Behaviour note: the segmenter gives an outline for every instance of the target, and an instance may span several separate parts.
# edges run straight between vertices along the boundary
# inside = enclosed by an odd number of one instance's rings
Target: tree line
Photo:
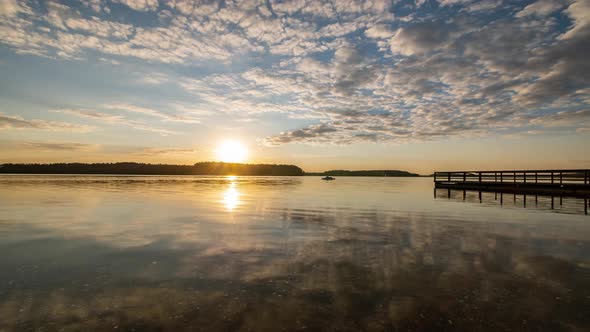
[[[313,173],[306,173],[306,175],[327,176],[359,176],[382,177],[416,177],[420,174],[411,173],[406,171],[396,170],[361,170],[357,171],[343,170],[330,170],[325,172]]]
[[[149,175],[233,175],[240,176],[244,175],[257,176],[299,176],[304,175],[304,171],[297,166],[293,165],[261,164],[249,164],[214,162],[201,162],[191,165],[152,164],[129,162],[119,162],[117,163],[63,163],[41,164],[6,164],[0,165],[0,173],[41,174],[126,174]]]

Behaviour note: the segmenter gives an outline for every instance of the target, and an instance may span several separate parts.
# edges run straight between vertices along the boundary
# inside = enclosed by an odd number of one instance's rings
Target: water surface
[[[40,176],[0,175],[0,331],[277,331],[281,330],[384,331],[582,331],[590,329],[590,217],[489,203],[434,198],[432,178],[340,178],[329,182],[311,177]]]

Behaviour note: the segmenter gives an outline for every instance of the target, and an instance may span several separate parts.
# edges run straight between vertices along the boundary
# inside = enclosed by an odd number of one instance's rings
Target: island
[[[361,170],[357,171],[345,170],[328,170],[330,171],[311,173],[305,173],[305,175],[310,176],[354,176],[377,177],[419,177],[419,174],[411,173],[406,171],[396,170]]]

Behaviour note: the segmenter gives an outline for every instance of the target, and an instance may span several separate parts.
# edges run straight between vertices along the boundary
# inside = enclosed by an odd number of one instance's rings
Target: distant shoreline
[[[340,176],[363,177],[419,177],[419,174],[398,170],[360,170],[356,171],[344,170],[329,170],[331,171],[319,172],[315,172],[305,173],[306,176],[333,176],[331,177]]]
[[[274,164],[250,164],[215,162],[200,162],[193,165],[149,164],[129,162],[118,162],[116,163],[66,163],[36,164],[12,163],[0,164],[0,174],[43,175],[158,175],[198,175],[227,176],[231,175],[240,176],[329,176],[378,177],[419,177],[423,175],[399,170],[361,170],[357,171],[343,170],[332,170],[321,172],[305,172],[299,167],[294,165]]]
[[[245,176],[300,176],[304,175],[303,170],[297,166],[293,165],[259,164],[248,164],[213,162],[200,162],[193,165],[149,164],[126,162],[118,163],[66,163],[44,164],[6,164],[0,165],[0,174],[65,174],[78,175],[82,174],[99,175],[211,175],[224,176],[228,175]]]

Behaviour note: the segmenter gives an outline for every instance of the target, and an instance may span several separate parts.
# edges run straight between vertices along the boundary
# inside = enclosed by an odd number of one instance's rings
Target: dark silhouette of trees
[[[385,176],[398,177],[416,177],[420,175],[412,173],[406,171],[394,170],[362,170],[358,171],[342,170],[329,170],[331,171],[326,171],[322,173],[313,173],[322,176],[364,176],[381,177]]]
[[[8,164],[0,165],[0,173],[43,174],[127,174],[150,175],[251,175],[296,176],[300,176],[304,174],[302,169],[293,165],[253,164],[226,163],[220,162],[200,162],[193,165],[143,164],[145,163],[123,162],[118,163],[94,163],[90,164],[82,163],[27,164]]]
[[[234,163],[212,162],[199,162],[194,165],[194,174],[211,175],[268,175],[279,176],[284,175],[295,176],[299,176],[304,174],[303,170],[297,166],[291,165],[261,164],[246,164]]]
[[[0,165],[0,173],[43,174],[124,174],[151,175],[217,175],[258,176],[299,176],[306,175],[329,176],[379,176],[410,177],[419,176],[418,174],[397,170],[362,170],[358,171],[342,170],[333,170],[317,173],[305,173],[300,167],[293,165],[267,164],[250,164],[215,162],[200,162],[190,165],[150,164],[130,162],[121,162],[117,163],[65,163],[43,164],[8,164]]]

